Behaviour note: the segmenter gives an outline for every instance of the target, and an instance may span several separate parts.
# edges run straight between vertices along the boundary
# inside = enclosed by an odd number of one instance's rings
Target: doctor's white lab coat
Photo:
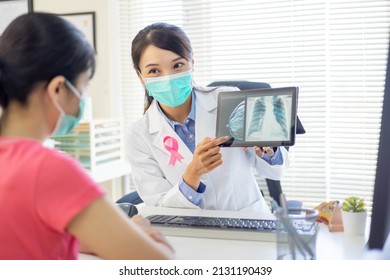
[[[155,99],[148,110],[142,118],[131,126],[127,139],[127,155],[131,165],[132,176],[140,196],[147,205],[186,208],[197,208],[221,210],[243,210],[269,213],[269,209],[260,191],[252,171],[257,171],[260,175],[270,179],[279,180],[286,171],[288,164],[288,151],[282,146],[283,164],[273,166],[257,156],[251,147],[246,152],[240,147],[226,147],[221,149],[223,164],[202,177],[201,181],[207,186],[199,206],[192,204],[179,190],[178,183],[192,159],[193,154],[171,127],[157,108],[157,103]],[[216,128],[216,113],[218,92],[236,90],[236,88],[222,87],[211,91],[207,87],[207,92],[195,90],[196,100],[195,135],[197,143],[206,137],[214,137]],[[168,164],[172,154],[164,147],[164,139],[167,135],[174,138],[178,141],[178,152],[183,158],[180,162],[176,160],[174,166]]]

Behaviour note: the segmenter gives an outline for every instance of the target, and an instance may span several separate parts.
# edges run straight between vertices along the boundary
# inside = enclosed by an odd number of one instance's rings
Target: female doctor
[[[253,172],[255,170],[264,177],[277,180],[283,176],[288,164],[288,155],[285,147],[277,148],[275,153],[269,148],[271,157],[258,147],[244,148],[220,148],[220,144],[228,140],[229,136],[215,138],[216,109],[218,92],[238,89],[229,87],[209,88],[195,86],[192,77],[194,62],[192,49],[189,39],[182,29],[176,26],[164,23],[156,23],[143,28],[132,41],[132,60],[138,76],[145,89],[145,109],[144,116],[130,127],[127,144],[129,160],[131,164],[133,178],[140,196],[147,205],[171,207],[225,210],[245,210],[259,212],[270,212],[256,182]]]

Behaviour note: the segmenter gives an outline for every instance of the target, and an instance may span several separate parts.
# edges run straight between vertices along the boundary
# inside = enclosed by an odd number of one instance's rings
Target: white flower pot
[[[365,233],[366,224],[367,216],[367,211],[363,212],[351,212],[341,211],[344,229],[344,233],[350,235],[364,235]]]

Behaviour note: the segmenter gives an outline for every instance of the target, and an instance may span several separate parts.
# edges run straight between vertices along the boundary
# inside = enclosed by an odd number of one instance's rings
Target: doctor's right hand
[[[217,138],[211,138],[207,137],[200,141],[196,147],[194,151],[193,158],[183,175],[183,180],[190,186],[195,190],[199,187],[201,176],[209,172],[222,164],[222,156],[220,152],[220,147],[219,145],[227,141],[231,137],[227,136]]]

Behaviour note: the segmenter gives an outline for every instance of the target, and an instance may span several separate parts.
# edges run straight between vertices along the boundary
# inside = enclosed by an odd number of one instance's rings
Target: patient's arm
[[[92,253],[104,259],[170,259],[174,258],[173,250],[164,237],[160,232],[150,226],[149,222],[139,216],[130,219],[119,209],[104,197],[101,197],[93,202],[79,213],[70,223],[67,228],[68,232],[76,236],[80,243],[82,252]]]

